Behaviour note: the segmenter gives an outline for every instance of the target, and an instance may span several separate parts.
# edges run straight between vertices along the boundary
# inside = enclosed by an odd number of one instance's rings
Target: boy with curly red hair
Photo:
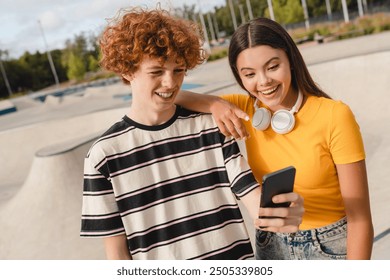
[[[175,104],[175,98],[179,92],[186,72],[204,61],[200,32],[195,24],[169,15],[166,11],[135,9],[128,11],[107,27],[101,40],[102,66],[120,75],[125,83],[130,84],[132,91],[132,103],[129,112],[102,135],[92,146],[85,160],[81,237],[103,237],[108,259],[245,259],[254,257],[252,248],[236,198],[241,198],[253,217],[257,217],[260,195],[259,186],[233,138],[227,138],[221,133],[210,115],[187,110]],[[295,212],[289,209],[285,214],[291,216],[289,223],[280,227],[281,230],[297,230],[302,210],[301,199],[293,194],[289,199],[298,203]]]

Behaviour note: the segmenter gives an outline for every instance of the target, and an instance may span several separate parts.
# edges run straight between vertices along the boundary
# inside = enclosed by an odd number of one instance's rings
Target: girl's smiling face
[[[246,90],[258,99],[262,103],[274,111],[282,109],[290,109],[295,103],[298,94],[291,88],[291,72],[290,63],[284,50],[275,48],[265,45],[261,45],[246,49],[238,55],[236,64],[239,75]]]

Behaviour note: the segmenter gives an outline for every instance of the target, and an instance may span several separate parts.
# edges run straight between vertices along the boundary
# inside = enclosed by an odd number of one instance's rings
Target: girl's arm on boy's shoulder
[[[219,97],[214,95],[201,94],[188,91],[181,91],[177,96],[175,100],[175,103],[187,109],[199,112],[208,113],[212,113],[211,108],[213,104],[221,100],[223,100]]]
[[[249,121],[249,116],[243,111],[235,105],[219,97],[214,95],[200,94],[187,91],[181,91],[176,98],[175,103],[190,110],[212,114],[221,132],[226,136],[232,136],[236,139],[246,139],[249,135],[242,121],[243,120]]]

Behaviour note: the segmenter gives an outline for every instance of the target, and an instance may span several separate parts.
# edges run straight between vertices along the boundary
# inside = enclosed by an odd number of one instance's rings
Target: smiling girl
[[[291,165],[295,166],[296,172],[294,191],[303,196],[305,212],[299,232],[292,234],[270,232],[277,220],[261,219],[263,229],[256,232],[256,259],[369,259],[372,251],[373,233],[365,159],[365,152],[359,127],[349,107],[342,102],[333,100],[317,86],[311,77],[302,57],[291,37],[278,23],[266,18],[258,18],[239,27],[232,37],[229,49],[229,64],[237,82],[249,95],[236,94],[219,97],[203,95],[186,92],[179,96],[178,103],[188,108],[212,113],[223,134],[245,139],[248,161],[258,181],[266,174]],[[242,125],[241,119],[253,120]]]

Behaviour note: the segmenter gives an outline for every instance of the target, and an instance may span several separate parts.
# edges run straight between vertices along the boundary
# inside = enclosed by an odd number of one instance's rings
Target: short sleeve
[[[335,103],[333,108],[332,117],[330,139],[330,149],[333,159],[336,164],[344,164],[359,161],[365,159],[365,155],[364,146],[359,126],[349,106],[339,101]]]
[[[85,158],[84,165],[84,174],[83,197],[82,208],[81,231],[80,235],[83,237],[104,237],[117,235],[125,233],[124,227],[120,216],[114,193],[110,179],[101,173],[101,169],[104,169],[104,161],[96,164],[94,160],[94,155],[93,151]]]
[[[253,107],[253,102],[247,94],[229,94],[225,95],[221,95],[220,97],[229,102],[235,105],[245,112],[249,113]]]
[[[230,138],[226,138],[223,147],[223,154],[228,175],[233,193],[238,197],[242,197],[254,189],[259,186],[247,162],[240,152],[237,142],[233,138],[229,137]]]

